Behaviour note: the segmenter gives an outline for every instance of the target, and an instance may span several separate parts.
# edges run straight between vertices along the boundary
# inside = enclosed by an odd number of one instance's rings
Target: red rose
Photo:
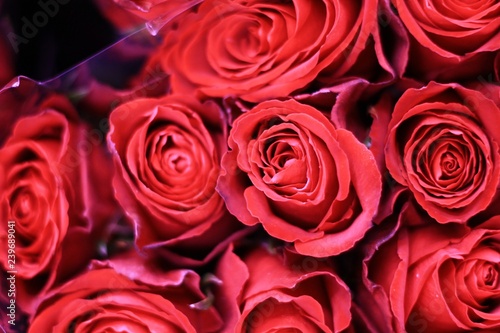
[[[222,281],[215,294],[216,304],[222,311],[226,325],[223,332],[263,332],[294,329],[301,332],[339,332],[344,330],[351,324],[351,297],[349,289],[336,274],[327,260],[300,256],[285,250],[283,253],[272,253],[262,248],[257,248],[241,259],[235,254],[230,251],[226,252],[217,265],[216,274]]]
[[[500,217],[496,216],[470,232],[466,226],[449,224],[441,225],[426,221],[413,226],[408,225],[423,219],[406,206],[401,214],[399,231],[381,237],[382,242],[374,250],[375,254],[368,262],[369,278],[379,286],[371,289],[377,292],[380,308],[385,308],[387,303],[392,315],[393,329],[397,332],[453,332],[478,331],[497,332],[500,328],[500,316],[496,310],[499,306],[500,294],[499,286],[500,276],[499,258],[500,254]]]
[[[117,173],[114,179],[115,195],[134,224],[139,248],[156,248],[171,249],[169,256],[174,256],[185,264],[192,264],[210,258],[206,251],[229,241],[229,236],[240,227],[227,212],[223,200],[215,190],[216,181],[219,174],[219,160],[226,148],[226,135],[223,126],[222,113],[214,103],[209,102],[202,104],[188,96],[177,96],[173,95],[160,99],[139,99],[121,105],[113,111],[110,117],[111,129],[108,138],[109,146],[114,156]]]
[[[500,40],[496,37],[500,30],[500,7],[497,3],[483,0],[467,6],[458,2],[435,2],[391,0],[398,12],[401,19],[409,31],[418,41],[423,46],[444,57],[457,58],[471,53],[500,50]]]
[[[372,225],[372,219],[376,212],[381,193],[381,179],[372,154],[349,131],[334,128],[331,122],[318,110],[291,100],[285,102],[275,101],[263,102],[234,121],[228,142],[231,150],[223,157],[222,164],[223,172],[219,180],[218,189],[223,197],[230,212],[246,225],[261,223],[271,236],[293,243],[298,253],[322,257],[338,254],[351,248]]]
[[[410,74],[427,80],[466,77],[476,79],[479,73],[491,73],[494,53],[500,49],[500,41],[498,37],[500,30],[500,6],[495,1],[479,1],[471,3],[432,1],[413,1],[391,0],[411,37],[411,46],[409,68]]]
[[[105,263],[96,263],[94,269],[83,274],[61,287],[41,304],[28,332],[85,332],[96,331],[137,332],[217,332],[223,324],[215,308],[198,309],[196,305],[207,297],[199,290],[200,278],[194,271],[186,270],[160,271],[149,264],[137,259],[127,258]]]
[[[493,101],[476,91],[463,88],[457,84],[443,84],[431,83],[425,88],[407,90],[396,103],[389,126],[385,160],[389,171],[396,181],[408,187],[413,193],[417,202],[434,218],[440,223],[453,222],[465,223],[470,217],[483,210],[489,205],[498,187],[500,175],[500,159],[498,147],[500,140],[500,134],[497,129],[497,125],[500,121],[500,110]]]
[[[69,226],[68,203],[57,163],[60,161],[67,147],[69,127],[64,115],[54,111],[49,111],[38,116],[25,118],[18,122],[13,134],[1,151],[2,159],[1,167],[2,179],[0,184],[1,192],[1,215],[3,221],[12,221],[12,228],[14,235],[17,228],[20,245],[23,238],[31,240],[28,246],[19,246],[16,252],[18,258],[17,263],[13,264],[19,271],[19,277],[29,279],[50,269],[56,249],[60,248]],[[7,241],[8,229],[2,222],[1,238]],[[2,256],[1,259],[4,269],[9,270],[6,256]]]
[[[358,56],[366,47],[367,40],[376,25],[377,2],[372,0],[362,0],[338,2],[330,0],[298,0],[285,2],[253,1],[205,0],[196,12],[180,23],[179,28],[168,34],[164,46],[162,63],[165,71],[172,74],[172,87],[174,92],[191,93],[196,90],[201,96],[222,97],[229,95],[236,95],[247,101],[257,102],[276,97],[285,96],[308,85],[323,70],[327,69],[331,79],[341,77],[353,66]]]
[[[18,304],[30,314],[38,301],[37,297],[45,292],[54,285],[60,283],[84,267],[90,258],[95,255],[103,222],[107,221],[114,215],[116,206],[108,187],[97,188],[98,184],[102,186],[110,176],[110,166],[102,151],[103,133],[92,132],[89,128],[76,119],[74,111],[67,101],[60,97],[52,97],[40,106],[37,115],[22,118],[16,123],[9,138],[0,151],[0,217],[5,222],[0,224],[0,238],[3,252],[7,254],[9,249],[15,249],[15,260],[6,256],[0,256],[1,267],[7,271],[17,271],[16,276],[17,291],[16,296]],[[96,135],[101,134],[101,141]],[[12,243],[14,247],[7,247]]]

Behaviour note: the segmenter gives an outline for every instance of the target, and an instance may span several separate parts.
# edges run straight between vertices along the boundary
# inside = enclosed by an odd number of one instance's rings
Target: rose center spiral
[[[172,151],[168,151],[165,155],[166,164],[167,164],[169,168],[181,174],[184,173],[189,166],[189,160],[187,156],[181,152],[177,151],[174,148]]]
[[[267,140],[262,149],[266,151],[265,160],[263,167],[264,176],[264,180],[266,183],[280,186],[285,186],[290,185],[298,187],[302,187],[307,181],[307,167],[304,161],[304,153],[302,149],[300,140],[294,136],[290,137],[273,138],[272,140]]]
[[[21,189],[15,193],[12,199],[11,205],[14,218],[21,220],[27,217],[33,209],[35,200],[32,193],[25,189]]]
[[[482,278],[485,285],[491,287],[496,287],[498,280],[498,272],[496,268],[493,264],[488,264],[483,267]]]
[[[454,155],[449,152],[445,152],[441,157],[441,168],[443,172],[446,176],[448,176],[452,175],[455,171],[461,167],[460,163]]]

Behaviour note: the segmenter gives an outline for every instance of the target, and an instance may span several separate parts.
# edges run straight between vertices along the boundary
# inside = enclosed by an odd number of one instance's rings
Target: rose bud
[[[170,261],[183,265],[196,265],[206,262],[229,242],[234,232],[241,230],[242,226],[227,212],[224,202],[215,189],[216,182],[220,172],[219,159],[226,150],[226,132],[220,109],[212,102],[201,103],[188,96],[172,95],[161,99],[138,99],[121,105],[113,111],[110,117],[111,128],[108,138],[109,146],[114,158],[117,172],[113,181],[116,196],[135,227],[136,243],[140,249],[157,249]]]
[[[228,141],[230,150],[222,159],[222,173],[218,183],[218,190],[223,197],[230,212],[246,225],[255,225],[260,223],[271,236],[294,244],[295,249],[302,254],[320,257],[335,255],[350,249],[366,232],[372,225],[372,219],[376,212],[381,194],[381,177],[373,156],[365,146],[357,140],[351,132],[343,129],[336,129],[326,116],[316,109],[292,100],[282,102],[274,100],[260,104],[235,120]]]
[[[393,178],[401,184],[407,186],[413,193],[417,202],[435,219],[440,223],[455,222],[465,223],[470,217],[483,210],[489,205],[497,189],[500,175],[500,159],[498,147],[500,135],[496,125],[500,120],[500,110],[493,101],[476,91],[464,88],[457,84],[439,84],[431,82],[427,87],[407,90],[396,103],[389,126],[388,137],[385,150],[386,165]]]

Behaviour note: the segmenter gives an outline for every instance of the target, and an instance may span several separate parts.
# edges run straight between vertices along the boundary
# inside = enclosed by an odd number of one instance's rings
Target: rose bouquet
[[[31,21],[24,16],[20,28],[10,20],[0,19],[0,125],[0,209],[1,327],[4,332],[431,332],[500,332],[500,3],[489,1],[311,0],[204,0],[184,1],[94,0],[93,7],[115,42],[73,68],[51,78],[37,81],[21,75],[15,65],[17,52],[52,19],[62,14],[67,1],[42,0]],[[0,3],[7,14],[14,6]]]

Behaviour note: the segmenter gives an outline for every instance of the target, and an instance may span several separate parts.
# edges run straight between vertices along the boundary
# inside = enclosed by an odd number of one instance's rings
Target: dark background
[[[14,34],[24,39],[18,45],[18,53],[13,46],[15,75],[24,75],[39,81],[47,80],[70,68],[111,44],[119,38],[118,34],[104,18],[91,0],[60,0],[62,4],[55,0],[0,0],[0,22],[5,34],[12,39]],[[53,15],[49,16],[41,3],[52,3]],[[44,15],[48,18],[45,24],[41,24],[37,27],[34,23],[43,23]],[[28,26],[31,22],[35,28],[36,34]],[[54,8],[54,3],[59,6]],[[27,36],[26,31],[31,32]]]

